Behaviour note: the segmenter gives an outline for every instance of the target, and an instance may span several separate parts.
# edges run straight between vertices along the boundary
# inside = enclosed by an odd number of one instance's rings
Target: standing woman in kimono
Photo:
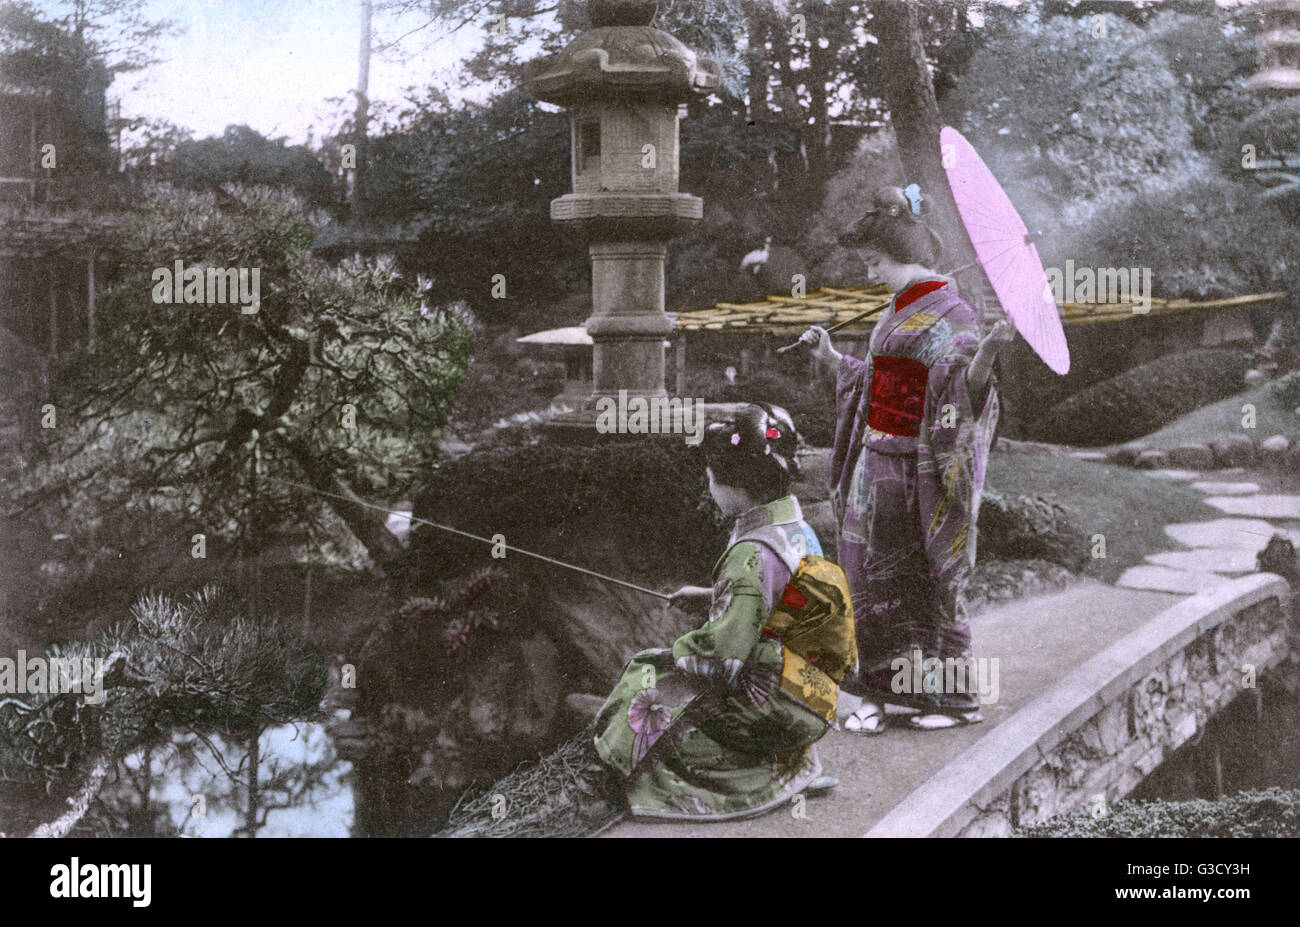
[[[713,820],[750,816],[786,802],[796,793],[829,789],[836,780],[824,773],[813,745],[828,729],[835,716],[836,680],[856,662],[848,586],[837,566],[825,563],[839,583],[829,609],[820,610],[788,583],[805,556],[822,554],[817,538],[789,491],[799,439],[788,413],[777,407],[748,405],[733,423],[710,424],[703,441],[711,494],[724,515],[735,520],[728,546],[714,568],[712,589],[688,586],[673,595],[673,605],[707,614],[707,622],[678,638],[670,649],[644,651],[633,657],[595,721],[595,746],[600,758],[620,776],[631,814],[640,817]],[[769,620],[777,606],[805,614],[813,626],[843,630],[806,649]]]
[[[845,722],[847,730],[871,735],[883,731],[885,703],[919,709],[907,721],[925,730],[981,721],[974,681],[963,691],[944,691],[943,660],[969,658],[973,651],[964,593],[975,561],[977,513],[999,404],[990,373],[998,349],[1015,335],[1005,319],[982,339],[978,313],[960,296],[954,280],[934,270],[941,254],[937,236],[921,221],[904,190],[887,186],[876,193],[872,206],[840,241],[862,249],[871,277],[888,285],[896,295],[879,316],[864,359],[836,352],[825,329],[811,327],[800,337],[836,375],[837,422],[829,475],[832,504],[839,529],[838,558],[852,589],[859,657],[859,676],[844,678],[842,688],[866,700]],[[922,692],[913,691],[917,677],[923,678]],[[912,672],[919,655],[924,672]]]

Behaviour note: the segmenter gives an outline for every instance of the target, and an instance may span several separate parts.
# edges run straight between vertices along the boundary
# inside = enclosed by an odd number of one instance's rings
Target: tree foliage
[[[1111,193],[1135,191],[1149,176],[1169,171],[1188,158],[1192,139],[1187,123],[1188,93],[1141,28],[1116,17],[1103,15],[1104,34],[1096,36],[1093,21],[1056,16],[1040,22],[1028,17],[1016,19],[1013,26],[991,36],[973,56],[944,105],[950,122],[962,130],[1009,187],[1013,200],[1079,205]]]
[[[110,73],[96,53],[96,49],[83,35],[68,31],[57,23],[45,20],[30,3],[0,3],[0,81],[15,88],[22,88],[46,96],[58,123],[58,161],[61,174],[75,175],[106,170],[111,160],[103,106],[105,89],[111,81]]]
[[[218,195],[159,189],[122,233],[120,265],[96,315],[94,333],[62,371],[49,397],[58,417],[40,461],[28,471],[26,501],[53,505],[58,517],[128,533],[143,515],[253,551],[281,532],[338,530],[332,510],[374,557],[396,553],[396,540],[382,528],[382,516],[276,482],[285,480],[346,497],[394,498],[432,466],[449,402],[464,373],[471,339],[467,328],[452,311],[423,311],[416,290],[384,265],[349,262],[333,269],[307,254],[320,222],[290,195],[234,187]],[[261,296],[259,311],[245,315],[240,305],[155,303],[156,269],[172,270],[177,260],[186,268],[259,268]],[[177,556],[187,556],[189,532],[177,537]]]
[[[307,715],[315,709],[324,693],[327,674],[323,653],[272,619],[248,619],[237,596],[215,585],[178,597],[147,593],[138,599],[127,616],[92,639],[53,645],[43,653],[46,659],[103,661],[103,700],[87,702],[85,693],[96,684],[77,676],[82,690],[34,694],[0,701],[0,779],[56,783],[101,755],[117,759],[139,746],[158,741],[175,729],[187,728],[208,733],[247,733]]]
[[[257,184],[290,188],[313,206],[329,209],[339,207],[340,192],[333,178],[323,165],[307,151],[287,145],[283,139],[271,140],[247,126],[228,126],[221,137],[194,141],[184,140],[176,144],[172,180],[179,185],[190,189],[207,190],[228,183]]]

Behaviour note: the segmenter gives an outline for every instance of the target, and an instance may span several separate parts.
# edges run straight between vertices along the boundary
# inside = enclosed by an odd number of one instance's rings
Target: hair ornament
[[[905,187],[903,191],[910,203],[913,214],[919,217],[921,215],[923,198],[918,184],[913,183]]]

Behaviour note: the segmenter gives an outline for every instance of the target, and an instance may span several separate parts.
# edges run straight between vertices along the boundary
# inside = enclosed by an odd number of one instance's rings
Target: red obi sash
[[[914,359],[900,356],[875,356],[872,363],[872,380],[868,424],[873,429],[893,435],[917,437],[924,410],[928,369],[926,365]]]

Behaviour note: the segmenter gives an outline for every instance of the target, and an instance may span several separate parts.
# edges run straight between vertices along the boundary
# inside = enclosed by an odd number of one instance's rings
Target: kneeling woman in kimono
[[[811,328],[800,337],[836,372],[837,423],[829,475],[832,503],[839,528],[838,559],[849,579],[857,623],[860,673],[843,688],[867,699],[844,723],[849,731],[871,734],[883,730],[883,702],[920,710],[908,720],[915,728],[932,729],[980,721],[979,698],[971,685],[963,691],[945,691],[947,661],[971,657],[971,635],[964,594],[975,559],[977,517],[987,457],[999,410],[990,372],[998,349],[1015,335],[1005,319],[982,339],[979,315],[958,293],[955,281],[932,270],[940,256],[937,237],[923,224],[903,190],[887,186],[876,193],[872,207],[840,241],[861,248],[871,276],[886,283],[897,295],[880,313],[864,359],[838,353],[824,328]]]
[[[847,584],[837,566],[820,558],[820,544],[789,491],[799,440],[788,414],[778,407],[746,405],[733,424],[714,423],[707,430],[703,441],[711,493],[724,515],[736,519],[727,548],[714,569],[712,590],[689,586],[674,595],[674,604],[711,595],[707,623],[679,638],[670,649],[645,651],[633,657],[595,722],[595,746],[602,760],[621,775],[631,814],[644,817],[719,820],[762,813],[802,792],[830,788],[836,780],[824,774],[813,745],[825,733],[835,714],[836,681],[857,662]],[[807,575],[828,581],[807,585]]]

